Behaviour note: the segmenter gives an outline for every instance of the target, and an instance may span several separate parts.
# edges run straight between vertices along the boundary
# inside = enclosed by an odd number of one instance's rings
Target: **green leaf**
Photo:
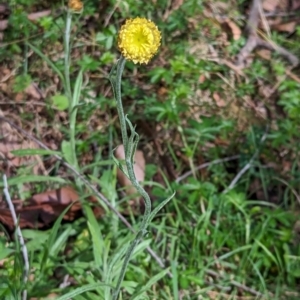
[[[155,208],[154,208],[149,217],[149,219],[148,223],[150,223],[155,216],[169,201],[175,196],[176,192],[174,190],[173,194],[163,201]]]
[[[62,81],[64,86],[65,86],[65,79],[63,75],[56,65],[49,59],[49,57],[44,54],[37,48],[30,43],[28,42],[25,43],[37,54],[45,61],[46,61],[49,66],[55,71]]]
[[[100,32],[96,34],[95,39],[96,42],[101,42],[105,40],[106,38],[106,36],[101,32]]]
[[[57,298],[57,300],[67,300],[72,298],[85,292],[95,290],[97,289],[101,286],[111,286],[100,282],[99,283],[93,284],[89,284],[78,288],[62,296]],[[102,299],[100,298],[99,298],[100,300]]]
[[[83,70],[84,71],[96,71],[99,66],[100,66],[100,62],[94,59],[90,56],[88,55],[84,55],[82,59],[82,60],[79,61],[78,64]]]
[[[2,260],[9,256],[12,253],[16,251],[14,249],[6,248],[4,244],[0,243],[0,260]]]
[[[107,37],[107,38],[105,46],[106,49],[109,50],[112,48],[113,42],[113,38],[114,37],[111,36]]]
[[[16,156],[21,156],[38,155],[56,155],[61,156],[61,153],[58,151],[49,150],[43,149],[18,149],[20,150],[15,150],[11,151],[12,154]]]
[[[83,79],[83,75],[82,71],[80,71],[77,76],[74,88],[74,90],[72,102],[72,110],[78,105],[81,93]]]
[[[120,247],[115,251],[111,254],[106,270],[105,274],[106,274],[105,278],[105,282],[108,284],[113,283],[114,279],[115,278],[120,274],[122,267],[122,259],[125,255],[128,248],[128,243],[122,241],[121,247]],[[109,299],[109,297],[111,294],[111,288],[105,288],[104,291],[105,299]]]
[[[103,246],[104,244],[100,229],[97,221],[93,212],[89,206],[85,205],[84,209],[87,216],[88,222],[89,231],[90,231],[92,238],[93,251],[94,255],[94,259],[95,267],[99,268],[103,265],[102,260],[102,256],[104,251]]]
[[[25,74],[21,75],[20,75],[15,78],[15,81],[13,85],[13,91],[17,93],[20,92],[24,91],[30,84],[32,80],[30,76],[31,75]]]
[[[73,161],[72,148],[71,143],[68,141],[64,141],[66,140],[62,141],[61,148],[63,154],[63,158],[70,164],[73,165]]]
[[[177,266],[177,262],[173,260],[171,262],[172,276],[173,274],[172,280],[173,294],[174,300],[176,300],[180,299],[179,295],[178,286],[178,277]]]
[[[24,176],[21,176],[10,178],[7,180],[9,186],[12,186],[20,184],[35,182],[55,182],[63,184],[67,183],[66,182],[65,180],[59,177],[46,176],[32,175],[28,175]],[[0,181],[0,187],[3,187],[3,182]]]
[[[63,219],[64,216],[70,208],[74,203],[70,203],[72,204],[68,205],[57,219],[54,224],[49,235],[49,236],[41,262],[41,270],[43,270],[46,266],[47,265],[47,261],[50,251],[53,251],[53,248],[56,241],[59,229],[61,227],[61,223]]]
[[[51,99],[53,103],[53,104],[57,109],[61,111],[66,110],[69,106],[69,102],[67,97],[63,95],[57,94],[58,95],[54,95]]]
[[[39,250],[43,249],[43,245],[47,240],[49,236],[50,232],[48,231],[43,231],[27,229],[28,230],[24,229],[26,230],[22,230],[23,237],[26,241],[26,245],[28,252]],[[39,243],[36,242],[38,239]]]
[[[135,293],[130,299],[133,300],[145,299],[141,297],[144,297],[143,293],[150,289],[152,285],[158,281],[162,278],[169,272],[169,268],[167,268],[151,278],[144,286],[137,291]]]

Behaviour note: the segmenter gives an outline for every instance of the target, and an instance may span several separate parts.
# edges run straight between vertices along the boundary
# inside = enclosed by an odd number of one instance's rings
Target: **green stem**
[[[121,271],[119,276],[115,290],[113,291],[112,298],[113,300],[117,300],[126,271],[131,257],[133,253],[135,248],[143,238],[147,231],[147,227],[150,219],[151,207],[151,201],[149,196],[142,186],[139,183],[136,178],[134,172],[133,161],[134,149],[135,151],[137,140],[135,143],[134,138],[138,137],[138,136],[129,120],[125,117],[121,96],[121,80],[126,60],[123,56],[122,56],[117,65],[116,76],[115,80],[110,78],[112,83],[114,94],[117,104],[117,109],[119,117],[121,127],[121,131],[124,148],[126,165],[129,178],[132,184],[143,198],[144,199],[145,209],[143,219],[139,230],[136,235],[135,239],[131,242],[125,256]],[[129,126],[131,130],[131,135],[128,139],[127,126],[126,122],[129,122]]]
[[[65,92],[68,99],[69,107],[69,117],[70,121],[69,126],[70,141],[72,157],[72,161],[71,163],[78,171],[78,163],[76,153],[75,129],[76,119],[77,108],[75,106],[71,88],[70,71],[70,40],[71,32],[72,16],[72,12],[69,10],[67,10],[66,26],[65,30],[64,47],[64,58]]]
[[[72,18],[72,14],[68,9],[67,12],[66,27],[65,31],[64,48],[64,55],[65,63],[64,61],[65,81],[65,89],[69,102],[69,111],[73,109],[72,106],[72,97],[70,79],[70,74],[69,70],[70,66],[70,38],[71,30]]]
[[[117,109],[120,123],[122,139],[124,146],[125,156],[126,154],[127,146],[128,142],[127,127],[123,107],[121,96],[121,81],[122,75],[126,61],[125,57],[121,57],[117,65],[117,71],[116,78],[114,83],[114,91],[115,97],[117,104]]]
[[[69,128],[70,141],[72,157],[72,164],[76,170],[79,170],[76,152],[76,142],[75,138],[76,132],[76,124],[77,108],[73,107],[75,108],[70,112],[69,117],[70,121]]]

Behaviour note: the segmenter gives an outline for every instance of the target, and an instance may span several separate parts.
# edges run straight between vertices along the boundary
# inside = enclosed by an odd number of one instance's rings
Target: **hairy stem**
[[[6,175],[3,175],[3,179],[4,187],[3,191],[7,202],[9,207],[16,231],[16,236],[19,240],[23,257],[24,263],[24,272],[23,279],[25,287],[24,288],[22,295],[22,300],[27,300],[27,294],[26,285],[28,280],[29,274],[29,264],[28,253],[26,245],[20,228],[18,223],[18,219],[15,210],[9,191],[8,186]]]
[[[67,14],[66,25],[64,43],[64,63],[65,83],[65,91],[67,95],[69,102],[69,110],[71,109],[72,97],[70,79],[70,74],[69,70],[70,66],[70,37],[71,31],[72,17],[72,13],[68,10],[67,9]]]
[[[71,32],[72,16],[72,12],[69,10],[67,10],[66,27],[65,31],[64,44],[64,67],[65,87],[64,85],[66,95],[68,99],[69,107],[69,116],[70,120],[69,131],[70,137],[71,155],[72,159],[71,164],[78,170],[78,163],[76,153],[75,129],[77,108],[75,106],[72,92],[71,88],[70,71],[70,40]]]
[[[137,180],[134,173],[134,160],[133,162],[134,153],[138,140],[138,136],[129,120],[126,117],[124,113],[122,101],[121,96],[121,80],[126,60],[122,56],[117,65],[116,75],[115,79],[110,78],[113,88],[114,94],[117,104],[117,109],[121,127],[121,131],[125,154],[125,161],[129,179],[138,192],[144,199],[145,209],[143,219],[139,229],[134,240],[130,244],[125,256],[122,268],[117,283],[116,287],[112,295],[112,300],[117,300],[120,291],[121,285],[125,275],[130,259],[135,248],[140,242],[147,231],[146,230],[149,222],[151,210],[151,201],[149,196]],[[127,121],[131,131],[130,137],[128,137],[127,130]]]

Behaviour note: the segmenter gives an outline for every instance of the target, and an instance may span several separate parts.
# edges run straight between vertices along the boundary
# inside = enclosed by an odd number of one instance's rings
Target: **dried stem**
[[[27,248],[23,238],[22,233],[18,224],[18,220],[16,214],[15,209],[10,196],[8,186],[6,175],[4,173],[3,177],[4,189],[4,194],[10,210],[16,231],[17,237],[19,241],[21,248],[24,264],[24,269],[23,280],[25,286],[26,284],[28,279],[29,273],[29,264]],[[25,287],[23,291],[22,299],[25,300],[27,299],[27,291]]]
[[[246,43],[237,56],[236,61],[236,65],[240,67],[245,67],[245,60],[255,48],[265,48],[276,52],[287,59],[291,63],[293,68],[299,64],[299,59],[293,54],[284,48],[277,45],[273,42],[269,40],[264,40],[258,36],[257,32],[257,28],[259,23],[261,0],[253,0],[251,9],[249,15],[246,30],[248,34],[248,38]]]

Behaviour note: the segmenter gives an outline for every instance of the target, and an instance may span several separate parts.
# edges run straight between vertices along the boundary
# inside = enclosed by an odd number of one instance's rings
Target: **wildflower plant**
[[[137,148],[139,137],[134,127],[124,112],[121,95],[121,86],[122,74],[125,66],[126,60],[130,60],[135,63],[143,63],[147,64],[156,53],[160,45],[161,35],[157,27],[153,22],[146,19],[137,17],[137,18],[128,20],[121,28],[118,38],[118,47],[122,54],[116,66],[112,71],[109,78],[113,88],[114,96],[116,101],[118,114],[120,122],[122,139],[124,147],[125,157],[125,166],[114,157],[114,160],[118,166],[129,179],[138,192],[143,198],[145,206],[144,216],[139,229],[134,239],[129,246],[125,256],[122,268],[115,288],[112,295],[112,300],[117,300],[127,267],[134,250],[143,238],[147,232],[147,228],[152,219],[163,206],[173,198],[174,194],[165,200],[152,211],[150,197],[137,180],[134,171],[134,155]],[[127,133],[127,127],[128,125],[130,134]]]

